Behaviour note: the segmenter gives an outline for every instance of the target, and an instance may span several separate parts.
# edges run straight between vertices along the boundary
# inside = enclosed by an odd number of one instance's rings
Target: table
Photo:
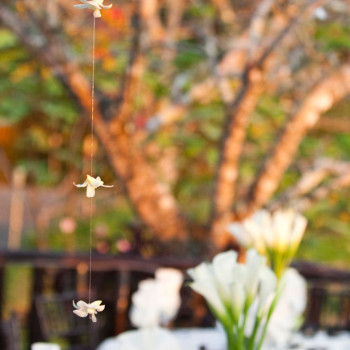
[[[328,335],[326,332],[320,331],[312,336],[306,336],[300,333],[296,333],[291,339],[288,345],[278,348],[266,345],[265,350],[335,350],[350,350],[350,332],[343,332],[333,336]],[[212,350],[226,350],[225,336],[222,331],[216,328],[190,328],[188,329],[174,329],[171,333],[180,345],[180,349],[187,350],[197,350],[201,349]],[[119,350],[117,345],[116,338],[110,338],[100,344],[97,350]]]
[[[290,349],[297,350],[350,350],[350,332],[342,332],[336,335],[332,336],[323,331],[320,331],[312,336],[306,336],[300,333],[296,333],[291,339],[287,346],[280,348],[269,346],[265,346],[265,350],[286,350]],[[225,350],[225,335],[220,330],[214,329],[180,329],[172,332],[179,342],[181,349],[190,350],[198,350],[204,345],[206,350]]]

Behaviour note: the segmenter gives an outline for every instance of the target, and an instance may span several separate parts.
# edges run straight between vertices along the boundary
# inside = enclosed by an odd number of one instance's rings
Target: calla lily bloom
[[[105,305],[101,305],[102,301],[100,300],[95,301],[91,303],[87,303],[81,300],[76,303],[75,303],[73,299],[73,306],[78,310],[73,310],[73,313],[80,317],[85,317],[89,316],[93,323],[97,321],[95,314],[96,315],[98,311],[99,312],[103,311],[105,309]]]
[[[113,185],[104,185],[104,183],[101,179],[100,177],[94,178],[92,176],[88,175],[84,183],[82,184],[78,184],[72,183],[77,187],[87,187],[87,189],[86,196],[90,198],[95,196],[95,189],[99,187],[113,187]]]
[[[258,253],[255,249],[248,249],[244,263],[237,261],[237,252],[231,251],[224,252],[215,256],[211,263],[204,262],[186,271],[193,281],[188,285],[194,290],[205,298],[215,316],[224,327],[227,337],[227,350],[245,349],[244,344],[249,338],[249,349],[260,349],[266,333],[264,328],[268,323],[278,301],[277,294],[277,279],[274,272],[266,264],[266,258]]]
[[[276,293],[277,281],[276,275],[274,274],[272,270],[264,266],[261,271],[260,276],[260,284],[259,299],[257,315],[261,319],[266,316]]]
[[[271,213],[266,210],[260,210],[256,212],[250,217],[239,223],[235,222],[230,224],[227,229],[235,237],[239,244],[245,247],[255,247],[260,254],[266,255],[270,264],[274,270],[278,278],[280,278],[285,268],[289,265],[299,246],[308,222],[305,217],[291,209],[277,210]]]
[[[73,5],[75,8],[82,9],[88,8],[94,11],[93,14],[95,18],[101,17],[101,12],[99,11],[103,8],[104,9],[110,9],[112,6],[112,4],[108,5],[103,5],[103,1],[105,0],[79,0],[83,3],[81,4]]]
[[[232,310],[235,322],[239,324],[240,317],[243,311],[245,304],[246,300],[246,296],[245,291],[242,284],[237,282],[230,285],[232,302]]]

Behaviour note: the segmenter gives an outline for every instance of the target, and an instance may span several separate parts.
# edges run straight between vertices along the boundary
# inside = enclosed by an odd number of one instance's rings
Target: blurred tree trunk
[[[117,175],[122,179],[132,204],[142,219],[157,235],[162,240],[169,239],[182,240],[188,236],[188,224],[185,218],[181,214],[176,202],[167,184],[159,182],[155,171],[147,162],[141,148],[135,147],[136,142],[135,137],[132,132],[128,132],[125,123],[131,110],[129,97],[125,94],[124,99],[123,106],[117,117],[110,123],[106,123],[100,114],[99,110],[95,110],[94,118],[96,134],[106,151],[112,165]],[[88,115],[90,108],[90,87],[84,76],[79,73],[75,67],[68,67],[69,71],[62,72],[62,76],[71,90],[78,99]],[[133,85],[126,88],[129,92],[133,91]]]
[[[236,184],[238,176],[238,169],[239,159],[246,136],[246,130],[249,118],[255,107],[262,90],[262,74],[257,68],[248,68],[246,72],[241,90],[233,104],[228,107],[226,123],[224,130],[216,181],[216,186],[213,203],[211,227],[211,237],[217,246],[223,246],[227,243],[228,237],[225,233],[227,224],[233,219],[232,208],[236,190]]]
[[[132,99],[135,86],[139,77],[141,63],[137,56],[138,48],[134,46],[126,80],[122,105],[118,114],[111,122],[105,122],[98,108],[95,108],[94,121],[96,134],[104,147],[116,174],[122,179],[132,204],[142,219],[159,238],[163,240],[167,239],[182,240],[188,236],[188,224],[185,218],[181,213],[173,196],[167,184],[159,181],[156,172],[147,162],[144,154],[137,144],[137,138],[132,132],[128,132],[128,119],[132,110]],[[90,116],[91,106],[91,96],[90,85],[77,66],[68,62],[62,64],[54,54],[56,48],[49,44],[45,47],[38,47],[25,30],[13,13],[0,5],[1,12],[0,17],[19,37],[30,50],[41,57],[44,61],[64,83],[79,102],[84,111],[86,116]],[[137,47],[139,42],[134,42]]]
[[[211,0],[207,5],[213,4],[214,16],[209,10],[203,14],[198,12],[202,2],[187,4],[184,0],[178,1],[136,0],[126,4],[126,12],[132,29],[132,36],[126,35],[127,41],[131,42],[128,63],[120,85],[120,91],[112,96],[98,92],[94,118],[96,134],[106,152],[111,165],[125,188],[131,203],[142,220],[158,238],[183,241],[198,234],[212,242],[215,249],[222,249],[227,243],[226,227],[230,221],[242,219],[267,204],[277,189],[303,138],[323,114],[350,92],[350,68],[337,63],[336,68],[331,68],[342,56],[329,58],[316,51],[310,42],[293,30],[307,19],[314,18],[314,9],[323,2],[315,0],[296,3],[292,1],[276,2],[272,0],[241,2],[233,8],[229,0]],[[194,93],[197,87],[206,103],[216,101],[221,91],[220,102],[227,113],[218,145],[218,163],[215,170],[214,191],[208,200],[211,204],[211,212],[206,225],[190,222],[182,212],[170,182],[159,175],[157,159],[151,162],[145,151],[145,139],[152,133],[146,128],[137,131],[133,117],[135,105],[135,93],[143,83],[144,73],[151,67],[161,76],[162,85],[169,76],[174,80],[167,91],[168,108],[181,111],[167,125],[176,122],[199,104]],[[69,55],[65,39],[66,15],[72,8],[72,2],[65,0],[60,0],[62,28],[52,27],[49,21],[32,2],[17,1],[20,11],[8,2],[0,4],[0,19],[35,57],[51,69],[79,104],[85,117],[89,117],[91,110],[91,89],[90,82]],[[268,154],[260,170],[242,192],[240,188],[240,160],[247,137],[247,128],[250,118],[264,94],[273,96],[280,100],[284,93],[298,107],[295,114],[288,110],[289,116],[272,151]],[[160,75],[153,63],[148,65],[151,55],[157,56],[156,66],[161,61],[166,71]],[[192,41],[197,42],[195,48],[191,48],[189,57],[182,57],[181,48],[185,50]],[[176,59],[185,60],[185,69],[178,71],[174,68]],[[347,185],[349,181],[340,175],[335,184]],[[100,107],[105,99],[113,108],[107,110]],[[160,99],[150,88],[152,103]],[[191,67],[191,60],[198,55],[202,59]],[[153,109],[147,116],[149,121],[156,117]],[[317,70],[310,62],[316,56]],[[75,28],[67,33],[82,33]],[[177,163],[170,158],[174,168]],[[185,6],[192,6],[188,13]],[[198,20],[203,15],[203,23]],[[199,49],[198,42],[204,47]],[[305,87],[300,94],[300,87]]]

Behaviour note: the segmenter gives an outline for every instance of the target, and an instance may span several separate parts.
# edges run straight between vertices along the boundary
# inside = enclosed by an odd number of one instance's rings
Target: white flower
[[[232,311],[236,322],[238,323],[241,315],[244,308],[246,299],[246,295],[242,284],[235,282],[237,283],[232,283],[230,287],[231,287],[232,308]]]
[[[160,286],[152,279],[148,279],[140,282],[138,286],[138,290],[132,295],[132,306],[130,312],[130,317],[131,323],[135,326],[139,328],[150,328],[158,326],[160,322],[160,305],[159,301],[161,297],[161,293]]]
[[[213,259],[212,265],[215,278],[218,290],[221,297],[227,305],[231,298],[231,292],[229,284],[233,281],[234,268],[237,262],[238,253],[232,251],[228,251],[216,255]]]
[[[289,265],[299,246],[308,222],[305,217],[291,209],[285,210],[278,210],[271,214],[265,210],[261,210],[256,212],[250,217],[239,223],[233,223],[228,226],[228,231],[237,239],[238,243],[246,247],[255,247],[260,254],[266,255],[278,278],[280,278],[285,267]]]
[[[88,8],[94,11],[93,14],[95,18],[101,17],[101,12],[99,11],[103,8],[104,9],[110,9],[112,6],[112,4],[106,6],[102,4],[104,0],[79,0],[84,4],[73,5],[75,8],[82,9]]]
[[[196,281],[190,284],[191,288],[204,297],[214,313],[216,317],[222,318],[221,317],[226,317],[226,311],[224,303],[214,285],[208,281]]]
[[[179,308],[181,303],[180,292],[181,287],[183,283],[183,276],[182,272],[176,269],[172,268],[158,268],[155,273],[155,278],[157,282],[161,285],[162,297],[159,301],[162,312],[160,322],[162,324],[166,324],[175,317]]]
[[[273,271],[265,266],[261,269],[260,280],[260,284],[258,308],[257,314],[260,319],[264,317],[267,313],[271,305],[271,303],[275,296],[276,292],[277,280],[276,275],[272,272]]]
[[[103,311],[105,309],[105,305],[101,305],[102,301],[100,300],[95,301],[92,303],[87,303],[81,300],[76,303],[73,300],[73,306],[78,310],[73,310],[73,313],[80,317],[86,317],[89,315],[90,319],[94,322],[98,321],[97,320],[95,315],[99,312]]]
[[[213,268],[211,264],[204,262],[193,268],[187,270],[188,273],[193,280],[193,281],[190,285],[190,287],[203,296],[211,307],[218,317],[224,316],[226,313],[224,302],[221,298],[220,294],[217,287],[217,280],[215,277]]]
[[[101,179],[100,177],[94,178],[92,176],[88,175],[84,183],[82,184],[78,184],[72,183],[77,187],[87,187],[86,196],[89,197],[94,197],[95,195],[95,189],[99,187],[113,187],[113,185],[104,185],[104,183]]]
[[[230,334],[233,348],[241,348],[240,343],[242,340],[241,336],[244,334],[248,337],[252,336],[253,346],[255,349],[259,341],[258,338],[266,336],[262,331],[263,324],[268,321],[267,314],[273,311],[274,306],[278,302],[277,293],[277,279],[275,274],[270,268],[266,266],[266,258],[258,254],[255,249],[248,249],[246,256],[246,260],[244,264],[237,261],[237,254],[232,251],[221,253],[216,256],[211,263],[202,263],[194,268],[188,270],[188,274],[192,277],[193,281],[189,286],[204,297],[211,308],[215,317],[219,320],[227,333]],[[239,337],[231,337],[234,333],[239,334]]]
[[[290,247],[298,247],[300,243],[307,225],[307,221],[306,218],[290,209],[282,211],[276,211],[272,216],[272,227],[275,240],[275,247],[280,251],[284,251]]]
[[[216,255],[213,259],[212,264],[202,263],[196,267],[188,270],[188,274],[193,278],[194,282],[191,286],[197,289],[195,290],[201,294],[197,288],[201,288],[201,284],[207,285],[207,281],[212,284],[212,288],[208,291],[204,291],[212,300],[211,304],[215,303],[219,309],[221,309],[221,305],[215,301],[216,296],[210,297],[210,291],[214,289],[220,298],[226,305],[230,304],[231,296],[231,291],[230,284],[234,279],[234,270],[237,263],[237,253],[233,251],[228,251]]]
[[[245,265],[246,267],[245,286],[247,297],[248,302],[252,302],[256,295],[258,291],[259,284],[261,277],[261,272],[265,266],[266,261],[265,257],[259,255],[255,249],[248,249],[246,256],[246,261]]]
[[[178,292],[180,289],[182,285],[183,281],[183,275],[179,270],[172,268],[158,268],[155,272],[155,279],[163,283],[164,283],[165,288],[167,286],[172,288],[169,288],[169,292],[173,292],[174,291]]]
[[[291,209],[285,210],[278,210],[271,214],[265,210],[261,210],[256,212],[250,217],[239,223],[233,223],[228,226],[228,230],[237,240],[240,244],[246,247],[254,246],[260,253],[264,253],[267,248],[283,251],[292,246],[298,246],[304,233],[307,223],[307,221],[305,217]]]
[[[300,325],[300,319],[306,307],[307,295],[307,284],[304,278],[293,268],[288,268],[282,276],[280,283],[283,287],[283,291],[280,296],[279,301],[272,316],[268,327],[266,340],[268,349],[270,345],[276,345],[281,346],[286,343],[293,333]]]
[[[217,317],[224,318],[230,313],[230,308],[237,322],[244,306],[249,307],[258,293],[262,290],[264,291],[266,287],[262,288],[262,282],[266,280],[264,278],[267,268],[274,275],[272,271],[265,266],[266,259],[257,253],[255,249],[250,249],[247,253],[245,265],[237,262],[237,253],[232,251],[221,253],[215,256],[212,263],[202,263],[194,268],[187,270],[193,281],[189,286],[204,297],[213,310]],[[272,289],[276,285],[271,285]]]
[[[160,268],[155,273],[155,279],[150,279],[144,280],[139,283],[138,290],[132,295],[132,307],[130,313],[130,317],[132,324],[140,328],[150,328],[159,326],[161,324],[166,324],[174,318],[180,306],[181,301],[179,293],[183,279],[182,273],[176,269],[166,268]]]

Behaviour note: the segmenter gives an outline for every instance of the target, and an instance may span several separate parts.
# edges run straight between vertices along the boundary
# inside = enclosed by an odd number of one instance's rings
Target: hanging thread
[[[93,178],[93,163],[94,141],[94,112],[95,78],[95,34],[96,20],[93,16],[93,26],[92,49],[92,73],[91,96],[91,138],[90,136],[91,143],[90,148],[91,146],[90,153],[90,173]],[[88,294],[88,302],[91,303],[91,291],[92,269],[92,239],[93,217],[93,196],[90,199],[90,223],[89,246],[89,271]]]
[[[110,9],[113,5],[103,5],[104,0],[92,1],[88,3],[84,0],[79,0],[83,3],[81,4],[72,5],[78,9],[93,9],[93,26],[92,49],[92,71],[91,94],[91,117],[90,156],[90,175],[86,175],[86,180],[81,184],[77,184],[73,182],[73,185],[80,188],[86,188],[86,197],[90,198],[90,223],[89,246],[88,291],[88,303],[81,300],[76,303],[73,299],[73,307],[76,309],[72,312],[81,317],[89,316],[93,323],[97,321],[96,316],[97,312],[101,312],[105,309],[105,305],[101,305],[102,301],[101,300],[97,300],[91,303],[92,260],[92,239],[93,217],[93,198],[95,195],[95,189],[99,187],[113,187],[113,185],[105,185],[98,175],[95,179],[93,176],[94,171],[93,166],[94,148],[94,117],[95,83],[95,42],[96,22],[96,18],[101,17],[100,9]]]

